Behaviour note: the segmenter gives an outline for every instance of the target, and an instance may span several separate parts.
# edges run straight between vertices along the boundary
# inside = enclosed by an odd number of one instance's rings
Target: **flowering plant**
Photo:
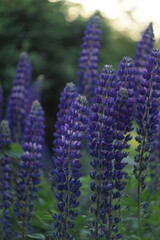
[[[160,49],[154,49],[154,36],[152,24],[149,24],[137,46],[135,57],[124,56],[121,60],[117,70],[111,65],[105,65],[98,77],[98,60],[101,36],[100,21],[99,17],[94,16],[88,24],[85,30],[80,58],[77,83],[68,83],[61,94],[59,108],[53,136],[53,148],[51,159],[44,140],[45,130],[45,121],[43,108],[40,103],[41,81],[37,80],[36,84],[30,85],[32,68],[30,59],[26,53],[21,53],[5,115],[3,111],[3,91],[0,85],[0,225],[0,240],[19,239],[23,240],[32,239],[78,240],[82,239],[107,240],[152,239],[157,240],[160,235],[160,219],[156,212],[160,213],[160,185],[159,181],[160,161],[160,123],[159,119],[160,89]],[[50,161],[50,174],[44,179],[43,168],[49,155]],[[88,176],[83,174],[84,162],[88,162]]]

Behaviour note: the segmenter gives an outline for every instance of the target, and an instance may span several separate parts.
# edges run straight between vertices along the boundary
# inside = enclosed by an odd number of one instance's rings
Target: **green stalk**
[[[118,213],[119,218],[120,222],[120,230],[122,234],[122,240],[124,240],[124,233],[123,228],[122,217],[122,213],[121,209],[122,211],[121,207],[120,198],[119,199],[119,205],[120,205]]]

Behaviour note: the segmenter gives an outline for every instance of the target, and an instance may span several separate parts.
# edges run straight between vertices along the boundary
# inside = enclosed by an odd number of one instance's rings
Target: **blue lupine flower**
[[[78,93],[83,94],[89,99],[95,94],[95,89],[96,81],[98,74],[97,75],[99,50],[100,46],[101,32],[99,18],[98,16],[94,16],[90,21],[88,24],[84,33],[83,43],[81,47],[82,47],[82,49],[79,61],[78,82]]]
[[[12,90],[9,99],[7,110],[7,120],[8,120],[12,135],[14,141],[19,142],[21,142],[23,137],[23,133],[26,119],[28,112],[27,113],[28,107],[28,102],[27,104],[28,98],[28,94],[29,86],[31,78],[31,63],[29,58],[27,54],[23,52],[20,56],[19,61],[17,67],[15,78],[13,84]]]
[[[156,132],[153,144],[151,151],[150,162],[150,168],[151,172],[150,174],[151,178],[150,187],[151,192],[153,192],[155,193],[160,190],[160,121],[159,123]],[[159,114],[159,120],[160,118],[160,112]]]
[[[154,142],[155,135],[159,122],[158,110],[159,106],[160,88],[160,49],[153,49],[151,54],[148,59],[146,65],[146,69],[144,72],[139,92],[139,95],[137,99],[136,116],[137,126],[138,124],[136,140],[139,144],[136,149],[137,153],[135,157],[134,174],[137,181],[137,207],[138,227],[140,236],[143,236],[143,233],[141,225],[141,207],[142,209],[141,200],[141,195],[142,191],[147,187],[145,182],[147,174],[147,170],[151,159]]]
[[[135,84],[135,88],[136,94],[138,97],[139,90],[140,84],[141,86],[141,82],[143,79],[143,72],[144,72],[147,60],[150,55],[152,50],[154,46],[154,35],[153,30],[152,23],[150,23],[146,30],[143,32],[142,37],[142,38],[138,43],[136,50],[135,59],[135,66],[136,70],[135,75],[136,73]]]
[[[78,95],[78,94],[77,90],[76,85],[71,82],[69,84],[68,82],[61,94],[60,98],[60,102],[58,106],[59,111],[58,111],[57,115],[57,119],[54,128],[55,126],[55,130],[53,134],[54,138],[53,142],[53,146],[55,146],[56,147],[58,143],[57,142],[58,140],[61,136],[62,132],[61,131],[61,127],[62,129],[65,123],[65,117],[68,111],[69,110],[71,105],[75,99]],[[51,176],[54,171],[55,166],[54,165],[54,160],[51,167]],[[51,179],[51,183],[54,188],[55,183],[52,177]],[[53,150],[54,152],[54,147]]]
[[[122,150],[129,147],[128,142],[132,137],[127,133],[133,130],[132,126],[134,93],[133,89],[134,85],[134,67],[132,59],[128,57],[124,57],[120,63],[118,72],[116,73],[112,66],[105,66],[99,79],[97,82],[96,96],[93,100],[93,104],[91,107],[91,112],[89,126],[89,141],[90,153],[93,159],[90,163],[94,170],[90,175],[92,179],[91,188],[93,192],[91,199],[93,203],[91,207],[91,211],[94,215],[95,219],[92,223],[92,234],[95,239],[100,239],[100,237],[105,237],[109,239],[114,236],[119,239],[121,235],[118,231],[117,224],[120,221],[114,212],[120,208],[119,200],[114,205],[115,200],[120,198],[123,188],[124,190],[126,174],[123,170],[126,164],[122,161],[128,154]]]
[[[159,106],[160,88],[160,49],[153,49],[151,55],[148,59],[146,66],[146,71],[144,71],[142,84],[141,82],[140,94],[137,100],[136,119],[138,127],[137,130],[137,135],[136,139],[139,144],[136,150],[138,154],[135,156],[135,160],[134,173],[136,178],[138,182],[138,191],[139,193],[144,190],[146,186],[145,181],[146,176],[146,172],[150,158],[150,154],[152,151],[155,135],[159,121],[158,110]]]
[[[91,165],[93,170],[90,174],[92,180],[91,187],[92,194],[91,199],[93,203],[90,209],[94,216],[94,220],[92,222],[92,234],[95,239],[100,239],[100,237],[108,237],[111,231],[111,225],[105,226],[109,223],[107,217],[108,215],[112,218],[111,214],[112,208],[111,204],[108,199],[109,195],[108,194],[113,190],[114,186],[110,179],[112,175],[114,154],[113,149],[113,138],[114,132],[112,126],[114,122],[114,119],[111,113],[112,112],[116,96],[116,91],[117,91],[115,83],[116,75],[115,70],[109,65],[104,67],[99,79],[97,82],[96,95],[94,99],[91,107],[91,111],[89,125],[88,130],[89,142],[90,154],[92,157]]]
[[[40,162],[41,162],[43,148],[44,138],[44,113],[42,108],[39,102],[35,100],[32,105],[29,115],[27,119],[26,124],[24,135],[24,144],[23,146],[24,152],[21,158],[22,161],[20,162],[19,171],[18,191],[17,193],[18,197],[18,201],[16,203],[15,213],[18,218],[21,222],[22,226],[21,230],[22,236],[26,235],[28,224],[29,224],[33,208],[33,200],[36,196],[38,190],[38,186],[40,182],[40,170],[41,166]]]
[[[1,83],[0,85],[0,122],[2,120],[3,108],[3,93]]]
[[[1,224],[0,231],[0,235],[2,238],[9,239],[11,235],[11,227],[9,209],[10,208],[12,199],[11,194],[12,187],[11,186],[11,176],[12,168],[11,170],[12,163],[10,157],[6,155],[5,150],[6,147],[12,142],[9,128],[7,120],[3,120],[0,125],[0,139],[1,153],[2,157],[0,157],[0,211],[2,211],[2,215],[0,218],[0,226]]]
[[[84,132],[86,128],[87,119],[86,114],[86,108],[87,102],[85,97],[79,95],[72,103],[67,113],[63,117],[63,125],[61,125],[61,135],[57,139],[55,143],[54,154],[55,154],[53,159],[55,168],[52,173],[56,183],[56,197],[58,202],[57,207],[60,214],[54,214],[53,217],[55,221],[55,230],[54,237],[59,240],[62,239],[70,240],[74,238],[73,237],[70,230],[74,225],[77,214],[75,210],[79,205],[78,197],[80,196],[80,191],[81,183],[79,179],[81,175],[80,169],[81,165],[80,161],[82,144],[81,142],[85,136]]]
[[[53,134],[55,138],[54,143],[55,144],[56,139],[58,139],[61,135],[61,127],[65,125],[64,124],[65,118],[64,117],[67,113],[72,103],[78,95],[77,89],[75,85],[71,82],[69,83],[67,83],[67,84],[62,93],[61,92],[60,102],[58,106],[59,110],[57,114],[57,120],[55,124],[55,130],[54,134]]]

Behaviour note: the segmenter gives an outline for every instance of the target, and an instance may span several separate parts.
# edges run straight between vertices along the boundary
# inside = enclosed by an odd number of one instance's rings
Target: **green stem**
[[[142,237],[142,230],[141,215],[141,193],[140,184],[138,181],[137,196],[137,211],[138,221],[138,225],[139,235],[141,239]]]
[[[122,240],[124,240],[124,233],[123,228],[122,217],[122,213],[121,209],[122,211],[121,207],[120,198],[119,199],[119,205],[120,205],[118,214],[119,216],[120,225],[120,229],[122,236]]]

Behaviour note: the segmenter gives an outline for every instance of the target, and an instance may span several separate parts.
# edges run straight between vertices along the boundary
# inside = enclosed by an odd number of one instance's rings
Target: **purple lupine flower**
[[[81,54],[80,55],[79,63],[78,80],[78,91],[79,93],[85,95],[89,100],[95,93],[95,89],[96,81],[98,74],[97,75],[99,50],[100,46],[101,32],[99,18],[98,16],[94,16],[90,21],[88,24],[84,33],[84,35]]]
[[[28,94],[29,86],[31,78],[31,63],[29,58],[27,54],[23,52],[20,56],[19,61],[17,65],[16,75],[14,80],[12,89],[7,108],[7,120],[8,120],[12,135],[14,141],[18,142],[22,142],[24,128],[27,115],[28,103],[27,105],[28,98]]]
[[[39,102],[35,100],[32,105],[29,115],[27,119],[26,124],[24,135],[24,144],[23,146],[24,152],[21,158],[19,169],[19,179],[17,189],[18,200],[16,203],[15,213],[22,225],[21,228],[21,235],[25,238],[27,231],[28,224],[29,224],[33,208],[33,200],[36,196],[38,190],[38,186],[40,182],[40,170],[41,166],[40,162],[41,162],[43,148],[44,138],[44,113],[42,108]]]
[[[140,94],[137,100],[136,119],[138,127],[137,130],[137,135],[136,139],[139,144],[136,150],[138,154],[135,156],[135,160],[134,173],[138,182],[139,188],[139,193],[146,188],[145,180],[146,176],[146,171],[150,157],[150,152],[152,151],[152,147],[154,140],[155,135],[159,120],[158,112],[159,102],[158,98],[160,97],[160,66],[159,62],[160,58],[160,49],[153,49],[151,55],[148,59],[146,66],[146,71],[144,71],[142,84],[141,82]]]
[[[10,208],[12,199],[11,194],[12,187],[11,186],[11,174],[12,170],[11,167],[12,163],[10,157],[6,155],[5,150],[6,147],[12,142],[11,137],[10,131],[7,120],[3,120],[0,125],[0,144],[2,149],[0,159],[0,211],[2,211],[2,215],[0,219],[0,235],[1,237],[6,239],[10,239],[11,233],[11,227],[9,209]]]
[[[91,211],[94,215],[95,219],[92,223],[92,234],[95,239],[99,239],[102,237],[120,239],[122,235],[118,233],[117,222],[121,221],[115,212],[120,208],[119,200],[121,196],[121,192],[124,188],[125,184],[126,172],[123,170],[126,164],[122,161],[128,154],[123,150],[129,147],[128,142],[132,138],[128,133],[133,130],[132,125],[132,121],[133,117],[132,112],[134,96],[133,86],[134,67],[132,59],[128,57],[124,57],[120,63],[118,72],[116,73],[112,66],[105,66],[99,79],[97,82],[96,96],[93,100],[93,103],[91,107],[91,111],[89,127],[89,141],[90,153],[93,159],[90,163],[94,170],[90,174],[92,179],[91,188],[93,192],[91,199],[93,203],[91,207]]]
[[[151,177],[150,188],[151,192],[153,192],[155,193],[160,190],[160,121],[159,123],[156,132],[154,141],[151,152],[150,163],[150,167],[151,171],[150,176]],[[160,118],[160,112],[159,114],[159,120]]]
[[[144,236],[143,235],[141,224],[141,193],[146,187],[145,179],[146,180],[148,166],[151,159],[151,155],[153,147],[155,135],[159,122],[158,110],[159,106],[160,88],[160,49],[153,49],[151,54],[147,61],[146,68],[143,75],[143,80],[141,84],[140,90],[140,94],[137,100],[136,119],[138,127],[137,130],[137,135],[136,139],[139,144],[136,149],[137,153],[135,157],[134,173],[137,180],[137,212],[139,231],[140,236]]]
[[[55,141],[61,136],[61,126],[65,126],[64,125],[65,118],[64,117],[67,113],[72,103],[78,95],[77,89],[75,85],[71,81],[69,84],[68,82],[64,89],[62,93],[61,92],[60,102],[58,106],[59,110],[57,114],[57,120],[55,124],[55,131],[53,135],[54,135],[55,139],[53,143],[54,144],[56,145]]]
[[[142,39],[139,41],[136,50],[135,59],[135,67],[136,71],[135,72],[136,76],[135,81],[135,88],[136,94],[138,97],[139,90],[140,84],[141,86],[141,82],[143,79],[143,73],[145,69],[145,67],[148,57],[149,57],[154,46],[154,36],[152,24],[151,22],[145,31],[144,31],[142,35]]]
[[[54,138],[53,142],[53,146],[55,146],[56,147],[58,143],[57,142],[59,138],[60,138],[62,133],[61,132],[61,128],[64,126],[65,122],[65,117],[67,114],[68,110],[69,110],[71,105],[75,99],[79,94],[78,94],[76,86],[74,83],[70,82],[69,84],[68,82],[61,94],[60,98],[60,102],[58,106],[59,111],[58,111],[57,115],[57,119],[54,127],[55,129],[54,133],[53,134]],[[54,165],[54,161],[52,162],[51,171],[51,175],[54,174],[54,170],[55,166]],[[51,179],[51,184],[54,188],[55,184],[54,180],[52,177]],[[53,153],[55,149],[53,147]]]
[[[92,102],[91,109],[90,119],[88,129],[88,137],[90,152],[92,158],[91,165],[93,170],[90,174],[92,181],[91,186],[92,196],[91,194],[92,205],[90,209],[92,214],[94,215],[94,219],[92,222],[92,230],[91,232],[94,239],[99,239],[102,237],[108,237],[111,232],[111,225],[109,224],[108,215],[111,221],[112,217],[111,214],[112,208],[110,200],[108,199],[110,194],[114,187],[113,183],[110,179],[113,173],[113,167],[114,153],[113,142],[114,132],[112,126],[114,122],[114,117],[112,114],[117,92],[116,83],[115,85],[116,74],[115,70],[110,65],[106,65],[103,70],[98,81],[97,82],[96,95]]]
[[[3,110],[3,93],[1,83],[0,85],[0,122],[2,120]]]
[[[63,239],[70,240],[74,238],[70,232],[70,230],[74,225],[77,214],[76,209],[79,204],[78,198],[81,192],[80,191],[81,183],[79,179],[81,175],[80,169],[81,165],[80,162],[82,143],[80,142],[84,139],[87,120],[86,113],[87,109],[86,108],[87,102],[85,96],[78,95],[76,99],[72,103],[69,109],[64,117],[63,124],[61,127],[61,134],[57,140],[54,150],[54,165],[55,167],[54,172],[52,172],[54,180],[56,183],[56,198],[58,202],[57,207],[60,214],[54,214],[53,218],[55,221],[55,232],[54,237],[58,240]]]

